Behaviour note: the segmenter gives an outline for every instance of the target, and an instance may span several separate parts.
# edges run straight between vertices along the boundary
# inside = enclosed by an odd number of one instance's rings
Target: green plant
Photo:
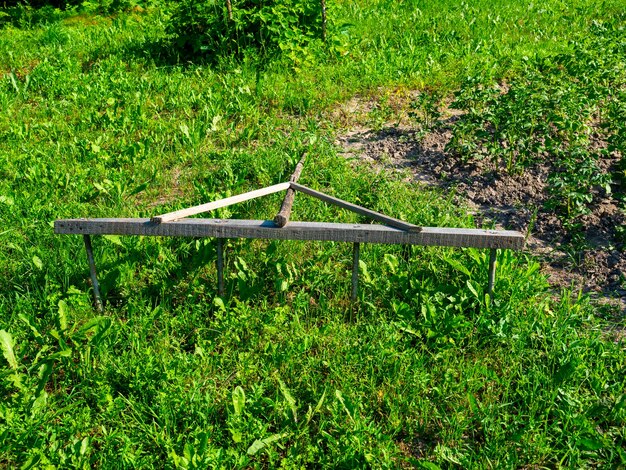
[[[416,96],[418,97],[411,102],[411,111],[408,112],[409,117],[416,121],[426,130],[434,128],[438,123],[442,115],[441,108],[443,97],[438,91],[425,91]]]
[[[257,50],[262,55],[268,55],[280,51],[294,59],[300,57],[305,51],[304,47],[312,40],[321,38],[321,15],[319,2],[315,0],[300,0],[296,2],[286,2],[282,0],[274,0],[259,2],[244,0],[205,1],[201,2],[185,0],[177,3],[168,27],[176,45],[180,50],[195,57],[202,57],[214,60],[221,56],[235,55],[240,56],[248,49]]]
[[[46,25],[55,24],[74,15],[78,12],[88,12],[105,14],[118,13],[134,9],[141,10],[146,7],[162,3],[158,0],[50,0],[13,0],[0,3],[0,27],[4,24],[11,24],[24,28],[28,28],[38,25]]]
[[[572,152],[563,157],[560,167],[549,178],[549,191],[553,197],[547,202],[548,207],[555,209],[568,221],[572,221],[578,217],[590,213],[589,207],[594,200],[594,194],[600,192],[611,195],[611,175],[599,170],[596,159],[600,157],[584,152]]]

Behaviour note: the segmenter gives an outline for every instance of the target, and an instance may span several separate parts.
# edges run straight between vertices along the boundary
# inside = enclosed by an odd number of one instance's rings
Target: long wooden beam
[[[291,188],[316,198],[323,201],[370,218],[399,229],[414,232],[419,232],[421,227],[393,218],[372,210],[363,207],[334,197],[299,184],[294,182],[290,183]]]
[[[229,206],[234,204],[285,190],[290,188],[290,183],[286,182],[230,197],[204,204],[183,209],[158,216],[152,217],[151,221],[158,224],[177,220],[194,215]]]
[[[425,227],[419,232],[410,232],[383,225],[328,223],[312,222],[293,222],[282,228],[276,227],[273,221],[266,220],[202,219],[185,219],[163,224],[157,224],[146,218],[113,219],[68,219],[55,221],[55,234],[80,234],[101,235],[106,234],[129,235],[234,238],[280,239],[397,244],[512,249],[521,249],[524,243],[524,237],[520,232],[472,229]]]

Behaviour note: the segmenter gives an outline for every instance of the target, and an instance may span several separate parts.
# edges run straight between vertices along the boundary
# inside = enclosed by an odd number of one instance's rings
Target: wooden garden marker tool
[[[493,295],[498,249],[522,249],[525,237],[517,231],[490,230],[440,227],[420,227],[325,194],[297,183],[305,160],[303,155],[289,181],[216,201],[150,218],[69,219],[55,220],[54,231],[58,234],[79,234],[83,235],[90,271],[96,308],[100,313],[103,308],[97,277],[90,235],[126,235],[192,237],[213,237],[217,239],[217,255],[218,295],[224,296],[224,239],[231,238],[332,241],[353,243],[351,299],[357,300],[360,247],[361,243],[373,243],[430,246],[471,247],[490,250],[489,259],[487,294]],[[373,224],[310,222],[288,222],[296,190],[326,202],[381,222],[386,225]],[[287,190],[281,209],[274,220],[229,220],[199,218],[185,219],[186,217],[278,192]]]
[[[279,227],[284,227],[289,222],[295,195],[295,190],[290,187],[287,190],[279,212],[274,219],[275,224]],[[289,180],[290,183],[296,183],[300,177],[306,157],[306,151],[302,156]]]
[[[102,306],[91,245],[90,235],[127,235],[173,237],[217,237],[218,257],[217,265],[218,275],[218,291],[223,291],[223,239],[232,238],[346,242],[353,243],[353,268],[352,299],[359,281],[354,277],[358,270],[359,244],[366,243],[393,244],[428,246],[471,247],[490,250],[487,293],[493,294],[495,281],[497,249],[521,250],[524,243],[524,235],[516,231],[474,229],[439,227],[422,227],[421,231],[411,232],[384,225],[372,224],[356,224],[313,222],[291,222],[283,228],[277,228],[273,220],[230,220],[196,218],[156,224],[147,218],[113,218],[109,219],[74,219],[56,220],[54,228],[56,234],[83,234],[94,292],[95,307],[100,311]]]

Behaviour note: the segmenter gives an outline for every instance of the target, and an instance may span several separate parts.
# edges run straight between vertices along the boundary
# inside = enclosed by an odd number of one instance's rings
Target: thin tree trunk
[[[327,19],[326,14],[326,0],[320,0],[321,6],[322,27],[322,38],[325,43],[326,40]]]
[[[228,13],[228,17],[229,21],[231,21],[233,20],[233,16],[231,0],[226,0],[226,4]]]

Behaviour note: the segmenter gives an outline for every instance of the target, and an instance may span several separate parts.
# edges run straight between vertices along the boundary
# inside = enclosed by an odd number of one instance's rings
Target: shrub
[[[82,0],[5,0],[0,2],[0,6],[5,8],[10,7],[14,7],[18,5],[26,5],[30,6],[34,8],[49,7],[63,9],[73,6],[80,5],[82,2]]]
[[[149,3],[153,3],[149,0],[145,1],[137,0],[0,0],[0,11],[4,10],[9,12],[22,11],[42,10],[43,12],[57,10],[83,9],[94,11],[112,12],[126,10],[136,6],[145,6]]]
[[[279,51],[290,53],[296,53],[303,50],[307,43],[322,36],[321,2],[317,0],[209,0],[202,1],[190,0],[181,0],[175,7],[168,30],[177,48],[186,55],[195,57],[202,56],[210,60],[226,55],[240,55],[247,49],[257,50],[264,56]]]

